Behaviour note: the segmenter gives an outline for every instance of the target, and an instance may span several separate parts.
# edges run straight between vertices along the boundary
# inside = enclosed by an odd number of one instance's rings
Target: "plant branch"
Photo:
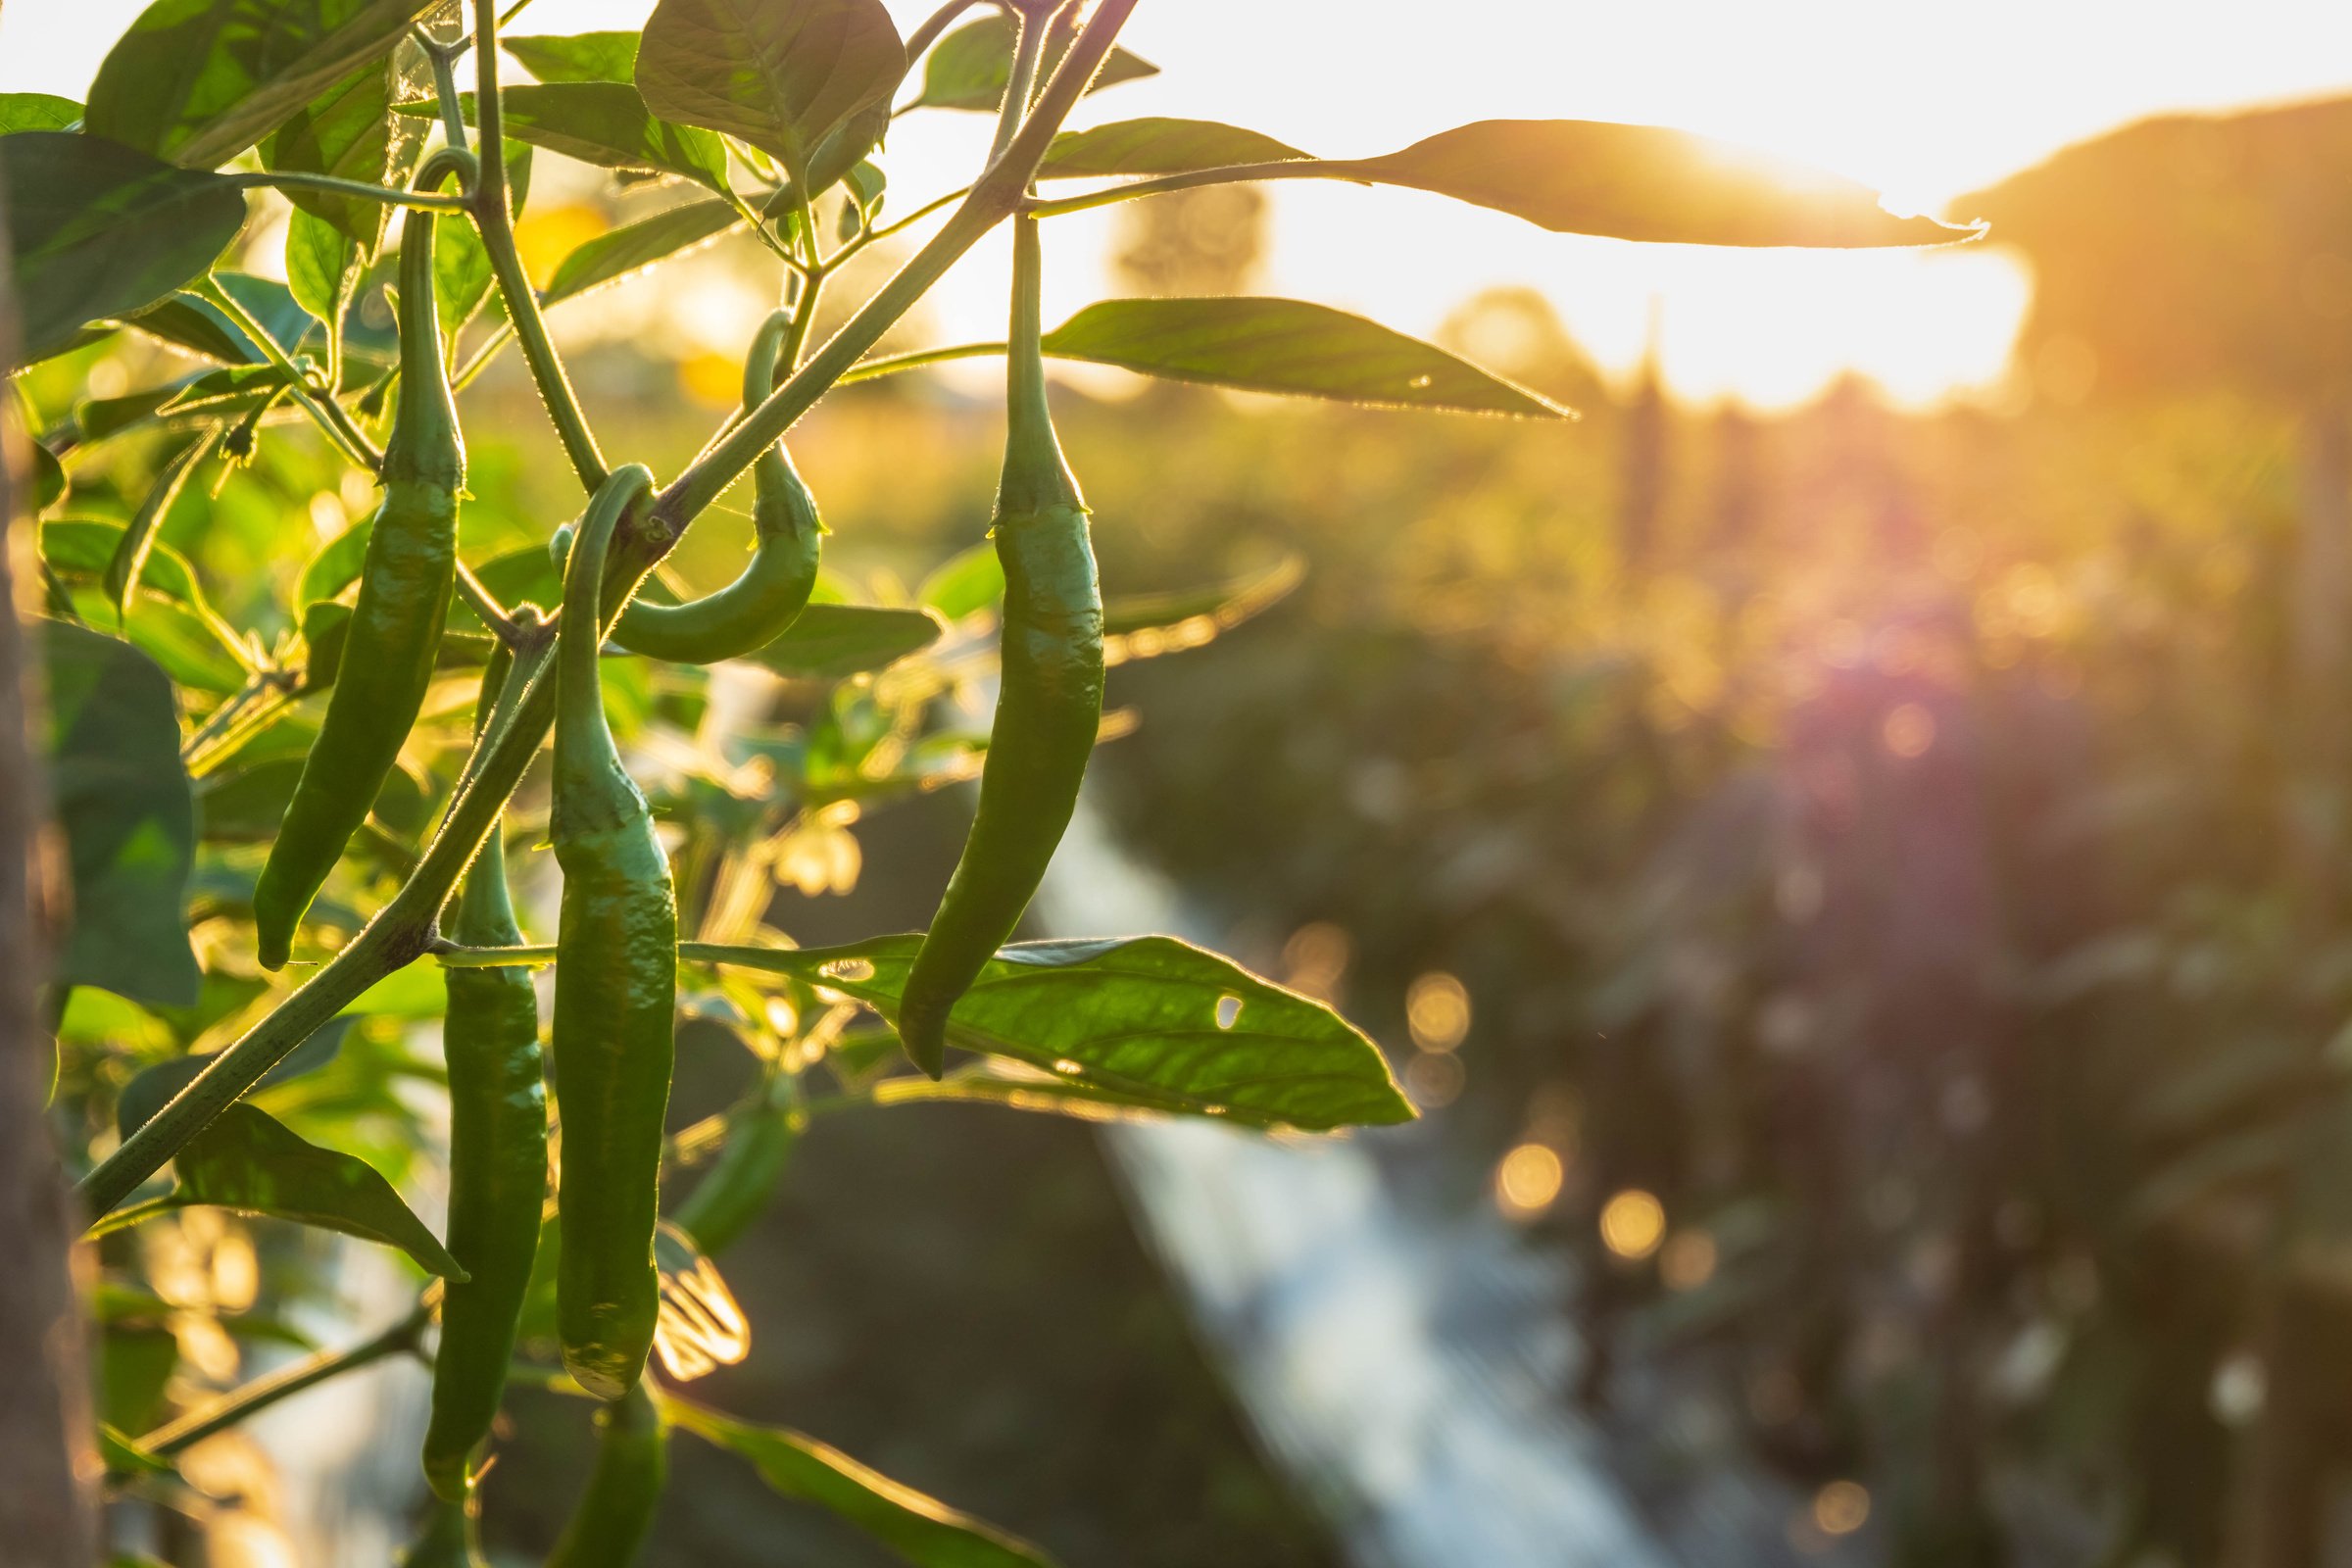
[[[910,69],[957,17],[982,1],[980,0],[948,0],[906,38],[906,55]]]
[[[506,686],[522,692],[504,721],[487,726],[462,773],[463,784],[425,853],[399,890],[353,941],[312,978],[214,1060],[82,1180],[75,1191],[93,1219],[118,1205],[226,1107],[247,1094],[285,1055],[373,984],[434,949],[439,913],[491,831],[553,722],[557,682],[548,668],[558,639],[519,648]],[[652,562],[623,560],[608,571],[600,620],[608,632]]]
[[[844,324],[808,363],[665,489],[642,523],[646,533],[633,547],[656,561],[672,546],[688,524],[852,368],[971,246],[1015,210],[1050,141],[1098,71],[1138,0],[1103,0],[1079,32],[1022,128],[952,215],[947,224]]]
[[[469,210],[466,197],[389,187],[331,175],[286,171],[229,172],[225,177],[240,187],[297,188],[377,202],[383,205],[462,214]]]
[[[962,360],[1000,356],[1006,352],[1007,345],[1002,342],[956,345],[860,361],[841,376],[839,384],[846,385],[878,378],[933,365]]]
[[[497,10],[490,0],[476,0],[476,37],[480,46],[476,66],[476,132],[481,171],[473,192],[473,215],[500,291],[541,397],[583,490],[593,493],[608,475],[608,468],[550,338],[536,294],[523,266],[514,232],[504,162],[503,107],[498,83]]]
[[[410,32],[429,61],[435,81],[438,108],[448,145],[462,149],[466,146],[466,128],[454,66],[466,40],[444,46],[419,24],[412,24]]]
[[[159,1456],[172,1455],[298,1393],[394,1354],[415,1349],[431,1314],[427,1305],[421,1302],[411,1313],[370,1339],[340,1350],[318,1352],[226,1394],[219,1399],[154,1430],[139,1440],[140,1447]]]
[[[224,312],[253,342],[267,362],[288,378],[288,392],[328,437],[353,463],[373,472],[380,470],[384,455],[361,432],[331,395],[321,398],[314,392],[305,374],[260,321],[235,296],[208,274],[197,286],[201,296]]]
[[[512,648],[518,641],[518,630],[513,617],[468,565],[461,560],[456,563],[455,586],[459,595],[501,642]]]
[[[1303,178],[1338,179],[1369,183],[1345,172],[1352,166],[1346,163],[1314,159],[1293,159],[1214,168],[1134,181],[1071,197],[1029,201],[1022,210],[1025,217],[1042,219],[1090,210],[1119,202],[1215,184]]]

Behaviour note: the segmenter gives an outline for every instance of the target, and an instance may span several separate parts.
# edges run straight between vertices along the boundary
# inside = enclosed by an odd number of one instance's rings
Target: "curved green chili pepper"
[[[907,976],[896,1024],[912,1060],[935,1079],[943,1070],[947,1015],[998,948],[1013,934],[1070,819],[1100,722],[1103,686],[1102,611],[1086,507],[1054,432],[1046,392],[1040,338],[1040,249],[1035,220],[1016,220],[1013,305],[1008,354],[1007,443],[992,533],[1006,582],[1002,630],[1000,690],[975,818],[959,860]]]
[[[349,625],[335,688],[254,894],[259,962],[273,971],[286,962],[296,925],[369,810],[420,709],[429,685],[453,589],[459,497],[465,482],[465,448],[449,382],[433,286],[434,214],[412,209],[405,218],[399,263],[400,381],[397,407],[380,476],[385,492],[368,542],[358,598]],[[418,189],[430,188],[446,169],[463,167],[470,158],[436,155],[419,174]]]
[[[674,607],[632,600],[610,636],[613,643],[630,652],[677,662],[706,664],[749,655],[783,633],[799,616],[814,588],[824,528],[812,497],[779,442],[755,462],[755,554],[735,580],[709,595]],[[745,368],[744,399],[747,410],[764,399],[772,388],[775,363],[792,318],[779,311],[770,316],[756,338]],[[558,529],[550,550],[561,570],[564,567],[570,542],[569,526]]]
[[[584,1494],[547,1561],[547,1568],[623,1568],[635,1559],[652,1526],[666,1475],[666,1425],[647,1390],[638,1386],[598,1413],[599,1446]]]
[[[424,1474],[439,1496],[456,1501],[468,1493],[470,1458],[487,1437],[501,1401],[520,1309],[536,1253],[547,1182],[547,1121],[536,993],[526,969],[508,967],[448,970],[444,1039],[452,1117],[447,1246],[464,1260],[470,1280],[445,1287],[433,1379],[431,1417],[422,1451]],[[469,946],[515,946],[525,942],[512,908],[500,833],[496,826],[464,884],[454,927],[455,940]],[[476,716],[476,734],[487,720],[513,660],[502,644],[483,679]]]
[[[584,1389],[611,1400],[635,1385],[653,1342],[660,1297],[652,1247],[658,1214],[658,1177],[673,1053],[676,915],[671,876],[646,802],[623,766],[605,715],[600,683],[600,591],[614,525],[654,488],[651,473],[635,464],[615,470],[589,504],[566,575],[558,651],[552,833],[564,876],[553,1040],[563,1131],[559,1186],[559,1326],[564,1365]]]
[[[791,1077],[781,1072],[772,1072],[758,1094],[728,1113],[721,1152],[670,1218],[687,1232],[705,1254],[714,1256],[733,1244],[764,1211],[782,1175],[797,1137],[792,1118]]]

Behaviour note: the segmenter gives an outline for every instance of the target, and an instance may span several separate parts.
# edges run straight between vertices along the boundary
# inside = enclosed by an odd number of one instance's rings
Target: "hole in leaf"
[[[820,972],[832,978],[855,982],[870,979],[875,972],[873,964],[868,960],[858,958],[849,958],[832,961],[823,966]]]
[[[1242,1012],[1243,1003],[1240,997],[1229,994],[1220,997],[1216,1004],[1215,1013],[1217,1024],[1220,1029],[1229,1030],[1235,1026]]]

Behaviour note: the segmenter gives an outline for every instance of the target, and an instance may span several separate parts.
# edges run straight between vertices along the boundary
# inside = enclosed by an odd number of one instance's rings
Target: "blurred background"
[[[1111,592],[1184,588],[1304,558],[1298,591],[1201,650],[1112,671],[1132,731],[1098,755],[1085,812],[1035,918],[1039,935],[1174,929],[1337,1005],[1381,1042],[1425,1119],[1372,1136],[1268,1146],[1207,1128],[1106,1128],[955,1105],[817,1122],[776,1205],[726,1264],[756,1349],[708,1383],[711,1403],[794,1425],[1083,1565],[2293,1565],[2352,1562],[2352,12],[2292,0],[2211,7],[2000,0],[1942,17],[1850,0],[1590,8],[1501,0],[1347,8],[1188,0],[1142,8],[1128,42],[1164,70],[1083,112],[1226,118],[1321,153],[1371,153],[1473,118],[1562,115],[1675,123],[1818,161],[1887,189],[1895,205],[1992,224],[1985,243],[1921,254],[1737,254],[1559,237],[1405,192],[1212,187],[1055,223],[1047,317],[1102,294],[1275,293],[1329,301],[1443,342],[1583,412],[1578,424],[1524,424],[1283,404],[1079,373],[1057,397]],[[829,563],[887,596],[982,537],[1001,434],[993,368],[958,367],[842,391],[791,439],[834,530]],[[741,346],[769,302],[757,249],[739,237],[554,318],[594,420],[666,474],[733,401]],[[246,1561],[361,1561],[406,1533],[422,1379],[406,1367],[285,1405],[215,1466],[269,1529]],[[920,924],[969,810],[952,791],[816,831],[771,919],[810,944]],[[650,1561],[864,1563],[873,1549],[773,1500],[736,1460],[687,1452]],[[466,392],[477,524],[536,538],[574,499],[518,363]],[[521,1395],[531,1432],[486,1484],[492,1552],[542,1550],[567,1510],[591,1439],[578,1402]],[[74,92],[134,7],[118,0],[17,0],[0,23],[0,87]],[[520,229],[543,259],[675,197],[543,158]],[[892,341],[901,348],[998,336],[1006,259],[988,245]],[[894,209],[957,184],[987,136],[978,116],[893,133]],[[27,384],[49,410],[154,380],[164,350],[127,348]],[[170,532],[238,620],[236,546],[177,514]],[[629,0],[538,0],[531,31],[637,24]],[[169,1351],[154,1383],[268,1365],[268,1344]],[[702,1115],[733,1088],[682,1052],[681,1115]],[[716,581],[740,541],[697,531],[682,569]],[[388,1297],[355,1261],[345,1309]],[[268,462],[227,492],[268,510]],[[221,1278],[192,1215],[188,1268]]]

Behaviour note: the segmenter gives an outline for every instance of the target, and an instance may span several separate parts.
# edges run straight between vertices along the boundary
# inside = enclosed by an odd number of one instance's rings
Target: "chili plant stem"
[[[376,1336],[340,1350],[318,1352],[228,1393],[211,1404],[185,1414],[138,1440],[140,1447],[159,1456],[170,1456],[232,1426],[293,1395],[390,1355],[415,1349],[431,1313],[423,1303]]]
[[[503,111],[498,82],[498,12],[490,0],[476,0],[476,141],[481,170],[473,194],[473,214],[499,288],[539,392],[583,490],[592,493],[601,486],[609,471],[547,329],[538,299],[523,267],[514,232],[503,153]]]
[[[1051,200],[1033,200],[1024,207],[1025,216],[1040,219],[1075,213],[1146,196],[1216,184],[1299,178],[1349,179],[1364,182],[1346,172],[1348,164],[1315,159],[1293,159],[1203,170],[1129,182],[1083,194]]]
[[[472,570],[461,560],[456,563],[455,585],[459,594],[499,640],[512,648],[517,640],[517,629],[512,616]]]
[[[981,0],[948,0],[906,38],[906,57],[910,65],[917,60],[958,16]]]
[[[462,214],[469,210],[466,197],[395,188],[329,175],[286,171],[232,172],[225,177],[242,187],[300,188],[376,202],[390,206]]]
[[[520,654],[509,685],[527,679],[528,687],[506,725],[485,730],[466,768],[470,776],[415,871],[355,940],[227,1050],[76,1185],[85,1211],[95,1218],[118,1205],[291,1051],[373,984],[433,948],[440,909],[477,853],[553,723],[556,688],[544,658],[529,671]],[[1098,70],[1138,0],[1102,0],[1071,47],[1028,122],[941,231],[803,368],[640,514],[623,519],[606,580],[601,619],[608,631],[637,583],[674,543],[686,524],[775,441],[977,240],[1011,213],[1054,133]],[[485,68],[477,111],[483,189],[496,193],[479,211],[506,215],[503,172],[493,135],[499,121],[492,73]],[[495,17],[483,0],[476,20],[485,67],[496,57]],[[519,301],[536,321],[536,305],[516,260]],[[604,466],[587,442],[600,481]]]
[[[935,236],[792,376],[664,490],[645,519],[643,547],[658,560],[697,516],[858,362],[882,336],[971,246],[1018,208],[1036,168],[1056,131],[1101,66],[1138,0],[1103,0],[1079,32],[1025,123]]]
[[[372,471],[380,469],[383,456],[351,421],[349,416],[330,396],[322,399],[313,394],[302,373],[276,340],[232,293],[208,276],[197,287],[202,296],[228,315],[272,367],[288,377],[288,391],[329,438],[352,462]]]

